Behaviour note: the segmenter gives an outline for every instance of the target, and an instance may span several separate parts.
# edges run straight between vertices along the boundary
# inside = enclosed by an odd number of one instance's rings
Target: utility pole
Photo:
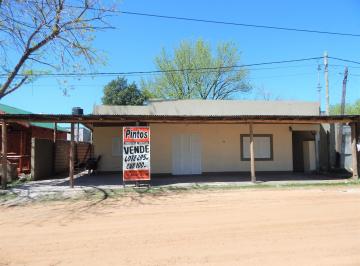
[[[335,166],[336,158],[336,149],[335,144],[336,146],[335,135],[335,127],[334,123],[329,125],[329,130],[328,134],[329,138],[328,141],[329,169],[333,168]],[[324,55],[324,68],[325,88],[326,99],[325,106],[325,112],[328,117],[330,113],[330,108],[329,89],[328,68],[328,54],[325,50]]]
[[[340,156],[340,167],[343,167],[344,159],[345,145],[344,140],[343,129],[343,125],[341,122],[339,125],[337,140],[337,151],[339,152]],[[345,114],[345,108],[346,94],[346,90],[348,75],[348,67],[346,66],[344,71],[344,75],[342,87],[342,92],[341,105],[340,114],[343,115]]]
[[[344,115],[345,113],[345,104],[346,94],[346,90],[348,74],[348,68],[346,65],[344,72],[343,84],[342,88],[342,92],[341,109],[341,115]]]
[[[318,73],[318,80],[317,89],[318,95],[319,109],[319,113],[321,116],[321,87],[322,89],[320,82],[320,75],[321,67],[319,63],[318,65],[318,69],[317,67]]]
[[[325,50],[324,55],[324,66],[325,82],[325,86],[326,92],[325,90],[326,96],[326,115],[329,115],[330,113],[330,107],[329,92],[329,88],[328,71],[328,54]]]

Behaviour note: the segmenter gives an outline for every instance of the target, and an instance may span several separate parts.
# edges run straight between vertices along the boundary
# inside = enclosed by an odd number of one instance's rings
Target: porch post
[[[2,156],[1,160],[2,164],[2,174],[1,185],[2,189],[6,189],[7,187],[7,170],[8,166],[7,159],[7,126],[5,120],[3,120],[2,123]]]
[[[21,131],[20,134],[20,152],[19,156],[20,154],[19,163],[19,172],[20,174],[23,170],[23,164],[24,148],[24,140],[23,131]]]
[[[316,163],[316,170],[318,174],[320,171],[320,135],[319,131],[316,131],[315,136],[315,147]]]
[[[356,123],[351,123],[351,139],[352,157],[352,162],[353,174],[352,178],[355,180],[358,180],[358,167],[357,148],[357,136],[356,127]]]
[[[53,153],[52,164],[53,162],[52,169],[52,173],[55,174],[56,170],[55,164],[56,162],[56,148],[57,132],[57,124],[55,121],[54,125],[53,136]]]
[[[70,187],[73,188],[74,186],[74,123],[71,123],[71,139],[70,143],[69,160],[69,179]]]
[[[55,144],[57,137],[57,124],[55,121],[54,125],[53,136],[53,141]]]
[[[251,178],[251,182],[255,183],[256,182],[255,169],[255,162],[254,149],[254,145],[253,128],[253,123],[251,123],[249,124],[250,138],[250,154]]]

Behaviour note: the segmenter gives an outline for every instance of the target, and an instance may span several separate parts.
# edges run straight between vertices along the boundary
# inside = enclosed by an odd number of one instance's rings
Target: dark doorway
[[[315,139],[315,132],[309,131],[293,131],[292,134],[292,138],[293,158],[293,171],[296,172],[304,172],[304,166],[303,141],[314,141]]]

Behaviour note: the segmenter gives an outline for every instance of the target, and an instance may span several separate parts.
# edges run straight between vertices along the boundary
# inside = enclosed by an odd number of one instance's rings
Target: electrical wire
[[[230,70],[236,68],[241,68],[255,66],[267,65],[288,63],[315,60],[321,59],[323,57],[310,57],[312,58],[307,58],[288,60],[277,61],[265,62],[249,64],[237,65],[218,67],[210,67],[188,68],[182,69],[160,70],[141,71],[119,72],[99,72],[77,73],[73,72],[69,73],[33,73],[25,76],[46,77],[67,77],[90,76],[111,76],[132,75],[137,74],[141,75],[146,74],[171,73],[175,72],[196,71],[202,71],[206,70],[211,71],[217,70],[226,69]],[[9,75],[6,73],[0,73],[0,77],[6,77]],[[18,77],[22,77],[26,75],[23,74],[19,74]]]
[[[360,66],[360,62],[351,60],[343,59],[335,57],[330,57],[330,56],[327,58],[331,59],[329,58],[340,61],[345,62],[357,64],[359,64]]]
[[[88,7],[88,9],[96,11],[122,14],[129,15],[149,17],[175,20],[206,23],[225,25],[246,27],[257,28],[269,29],[274,30],[291,31],[307,33],[311,33],[332,35],[345,36],[356,37],[360,37],[360,34],[328,31],[324,31],[312,29],[295,28],[275,26],[254,24],[243,23],[226,21],[215,20],[195,18],[189,17],[184,17],[165,15],[149,13],[138,12],[128,11],[124,11],[109,9],[102,8]],[[68,5],[64,5],[70,8],[84,9],[84,7],[78,6]]]

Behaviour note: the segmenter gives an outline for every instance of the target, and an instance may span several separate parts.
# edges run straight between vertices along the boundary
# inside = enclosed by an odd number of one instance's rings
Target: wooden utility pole
[[[352,178],[355,180],[358,180],[358,167],[357,148],[357,138],[356,123],[351,123],[351,142],[352,158],[352,162],[353,174]]]
[[[255,183],[256,182],[255,169],[255,161],[254,148],[254,144],[253,127],[253,123],[251,123],[249,124],[250,146],[250,154],[251,172],[251,182]]]
[[[73,188],[74,186],[74,123],[71,123],[71,139],[70,144],[69,161],[69,179],[70,187]]]
[[[342,163],[344,159],[344,153],[345,149],[343,131],[343,124],[341,123],[340,122],[338,130],[337,143],[337,151],[339,152],[340,156],[340,167],[342,167]],[[341,101],[340,114],[343,115],[345,114],[345,108],[346,94],[346,90],[348,74],[348,67],[346,66],[344,71],[344,75],[342,87],[342,96]]]
[[[8,171],[7,154],[7,126],[5,121],[3,119],[2,124],[2,156],[1,160],[2,166],[2,174],[1,185],[2,189],[6,189],[7,187],[7,175]]]
[[[324,53],[324,66],[325,84],[326,102],[326,115],[329,115],[330,113],[330,107],[329,92],[329,88],[328,71],[328,55],[326,51]]]

